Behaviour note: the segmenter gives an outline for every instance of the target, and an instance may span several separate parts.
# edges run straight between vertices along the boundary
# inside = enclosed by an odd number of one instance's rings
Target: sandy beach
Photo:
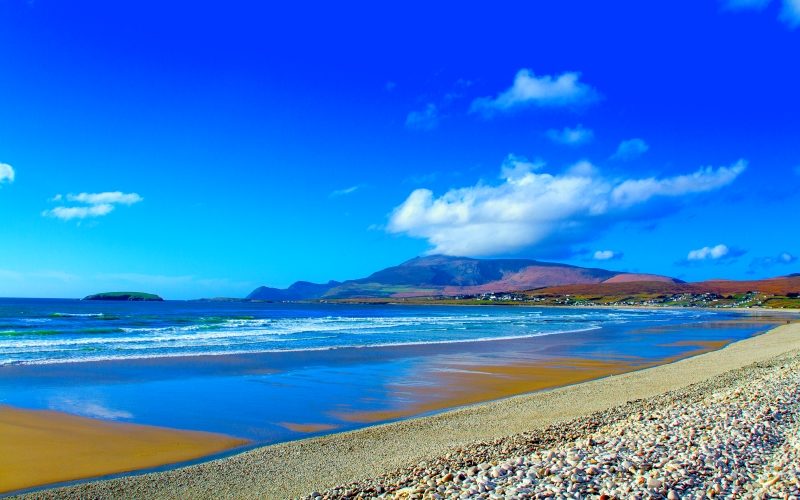
[[[676,391],[752,364],[767,361],[800,348],[800,324],[794,323],[778,327],[762,335],[731,344],[724,348],[668,364],[555,389],[457,409],[427,417],[406,420],[344,433],[264,447],[222,459],[168,471],[94,482],[33,493],[28,498],[65,498],[92,497],[213,498],[222,496],[244,498],[276,498],[297,497],[356,481],[365,481],[422,463],[456,457],[459,450],[499,440],[516,440],[521,433],[540,432],[550,426],[602,412],[612,415],[620,414],[620,410],[609,410],[632,401],[655,397],[669,391]]]
[[[50,411],[23,410],[0,405],[0,493],[50,483],[124,472],[166,464],[184,462],[247,444],[242,440],[209,433],[184,431],[98,420]]]

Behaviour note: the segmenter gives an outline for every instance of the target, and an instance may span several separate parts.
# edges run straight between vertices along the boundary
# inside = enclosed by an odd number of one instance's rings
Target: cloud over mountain
[[[622,253],[609,250],[598,250],[593,253],[593,259],[601,261],[618,259],[622,257]]]
[[[656,198],[673,198],[713,191],[733,182],[746,168],[746,162],[742,160],[730,167],[704,167],[691,174],[660,178],[622,179],[604,177],[594,166],[585,162],[560,174],[538,173],[541,166],[511,157],[504,166],[499,185],[480,184],[450,190],[438,197],[429,189],[416,189],[391,214],[387,231],[425,239],[433,246],[431,252],[452,255],[488,255],[507,254],[542,245],[551,241],[584,238],[588,228],[593,227],[595,232],[610,224],[632,218],[634,209]]]

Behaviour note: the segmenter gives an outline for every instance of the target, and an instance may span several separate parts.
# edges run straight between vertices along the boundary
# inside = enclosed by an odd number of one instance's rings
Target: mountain
[[[281,289],[262,286],[257,288],[247,296],[247,299],[256,300],[281,301],[287,301],[308,300],[323,297],[330,289],[342,284],[336,281],[330,281],[325,284],[317,284],[305,281],[298,281],[286,289]]]
[[[247,299],[283,301],[322,299],[362,298],[397,298],[442,295],[449,296],[523,290],[551,286],[573,284],[592,284],[608,282],[649,282],[680,283],[679,280],[659,275],[626,273],[525,259],[480,259],[435,255],[415,258],[401,264],[378,271],[365,278],[350,280],[341,283],[333,281],[323,284],[298,282],[285,289],[261,287],[251,293]]]

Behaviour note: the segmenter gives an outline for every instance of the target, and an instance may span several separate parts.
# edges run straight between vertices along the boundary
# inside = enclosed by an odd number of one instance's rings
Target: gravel
[[[720,497],[745,498],[800,498],[800,353],[796,351],[767,362],[758,363],[683,389],[645,400],[631,402],[613,410],[534,432],[472,446],[443,457],[370,480],[343,486],[312,494],[308,498],[610,498],[696,499]]]

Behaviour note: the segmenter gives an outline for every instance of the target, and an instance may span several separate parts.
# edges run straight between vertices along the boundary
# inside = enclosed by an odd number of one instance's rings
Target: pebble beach
[[[27,498],[535,498],[798,498],[800,407],[800,323],[791,323],[715,351],[664,365],[559,388],[344,433],[264,447],[217,460],[171,470],[86,483],[28,493]]]
[[[351,497],[360,498],[654,498],[680,499],[727,498],[800,498],[800,353],[793,353],[725,374],[681,391],[671,392],[648,400],[636,401],[609,412],[555,426],[536,433],[526,434],[461,449],[454,454],[373,480],[311,494],[310,499]]]

